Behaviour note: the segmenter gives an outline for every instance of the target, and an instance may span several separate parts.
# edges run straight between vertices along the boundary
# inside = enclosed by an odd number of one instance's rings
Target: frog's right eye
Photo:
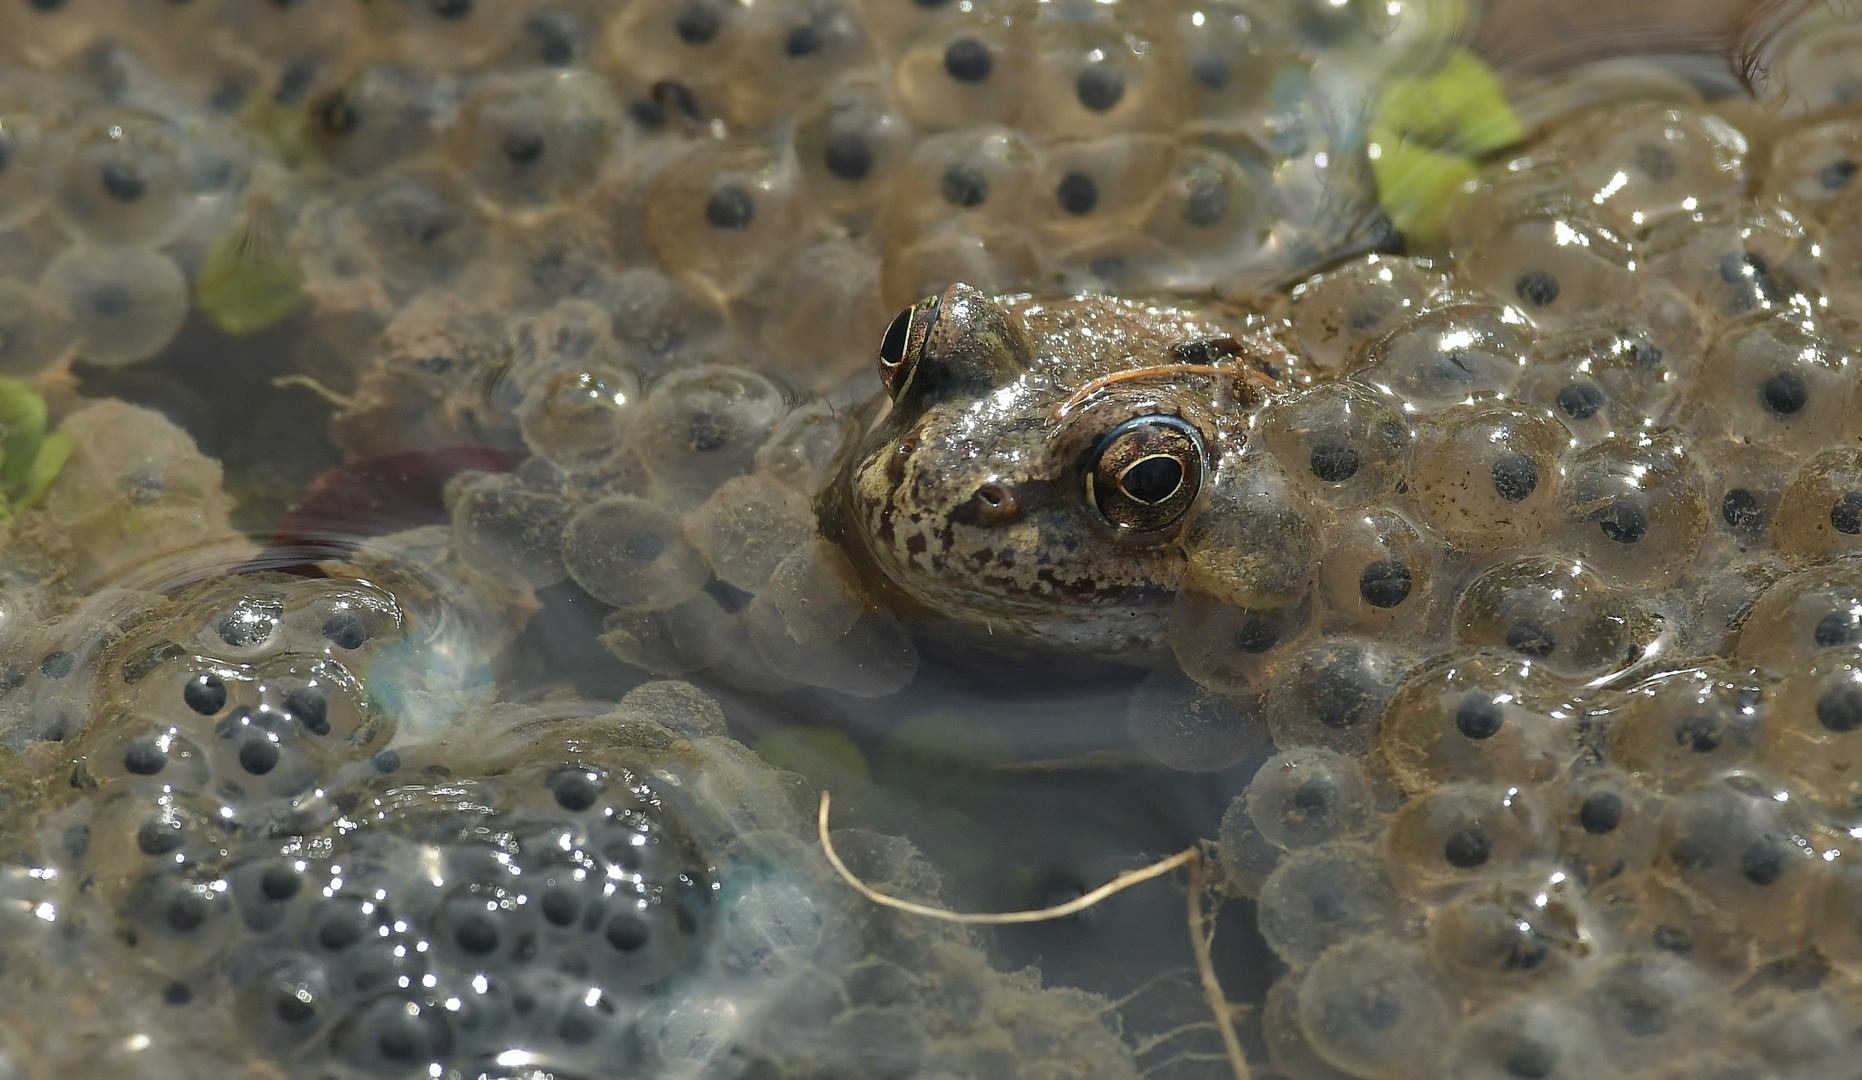
[[[940,306],[940,297],[931,297],[920,301],[901,311],[888,326],[879,350],[879,374],[889,395],[896,400],[911,380],[913,373],[922,361]]]

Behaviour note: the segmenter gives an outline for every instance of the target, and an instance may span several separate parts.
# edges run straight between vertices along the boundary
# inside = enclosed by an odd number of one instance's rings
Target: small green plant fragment
[[[256,332],[280,321],[303,303],[302,279],[295,265],[285,256],[271,226],[262,224],[256,217],[234,227],[216,239],[207,252],[195,285],[195,302],[223,332],[236,335]]]
[[[1394,80],[1381,94],[1368,132],[1372,171],[1378,183],[1380,204],[1394,225],[1412,238],[1427,241],[1440,236],[1455,198],[1478,173],[1477,159],[1520,140],[1525,133],[1494,70],[1471,51],[1457,48],[1437,67],[1425,74]]]
[[[39,502],[70,456],[74,445],[70,435],[60,432],[47,434],[48,412],[44,399],[27,381],[0,375],[0,518],[8,517]]]
[[[25,474],[24,480],[17,490],[9,489],[11,508],[16,511],[31,509],[40,502],[75,450],[75,441],[67,432],[55,431],[45,437]]]

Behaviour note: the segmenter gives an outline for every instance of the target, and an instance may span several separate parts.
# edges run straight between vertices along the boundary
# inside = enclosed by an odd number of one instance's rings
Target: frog
[[[1268,317],[1216,299],[1149,300],[1101,295],[993,295],[959,282],[900,311],[881,337],[876,363],[886,400],[847,460],[839,509],[847,545],[882,590],[922,619],[996,642],[1089,656],[1140,656],[1162,650],[1166,616],[1183,580],[1186,558],[1179,540],[1224,460],[1242,451],[1254,415],[1279,388],[1295,378],[1295,351],[1280,342]]]

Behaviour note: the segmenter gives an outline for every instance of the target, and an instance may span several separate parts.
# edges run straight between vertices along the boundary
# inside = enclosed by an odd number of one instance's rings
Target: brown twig
[[[829,827],[830,793],[824,790],[821,794],[818,816],[819,839],[830,864],[847,884],[869,900],[883,906],[943,921],[967,924],[1002,925],[1040,922],[1063,918],[1088,908],[1124,889],[1167,873],[1181,866],[1199,864],[1200,850],[1193,847],[1153,864],[1121,875],[1110,882],[1069,902],[1044,909],[1003,913],[962,913],[915,903],[881,893],[856,877],[841,859],[832,844]]]
[[[1211,952],[1214,934],[1213,919],[1206,920],[1202,908],[1202,900],[1205,888],[1205,866],[1199,850],[1198,857],[1189,863],[1188,880],[1188,921],[1192,946],[1206,999],[1214,1015],[1235,1080],[1251,1080],[1251,1072],[1233,1024],[1233,1012],[1215,974]]]

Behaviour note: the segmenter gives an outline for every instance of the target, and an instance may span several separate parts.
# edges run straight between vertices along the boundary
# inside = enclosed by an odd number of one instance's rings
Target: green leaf
[[[1522,139],[1525,133],[1496,73],[1471,50],[1456,49],[1437,67],[1424,74],[1394,80],[1384,91],[1376,107],[1375,125],[1396,132],[1431,149],[1476,158]]]
[[[0,437],[0,488],[10,493],[16,492],[26,477],[40,449],[47,427],[47,408],[41,395],[27,382],[17,378],[0,376],[0,430],[5,431]]]
[[[45,437],[39,446],[13,504],[14,510],[25,510],[36,506],[44,497],[75,449],[75,440],[66,431],[56,431]]]
[[[274,228],[261,221],[246,220],[217,238],[207,251],[195,285],[195,303],[225,332],[236,335],[258,331],[286,317],[304,301],[301,276],[296,266],[283,254],[282,244],[270,237]]]
[[[1448,217],[1464,186],[1477,177],[1478,169],[1472,160],[1458,155],[1434,150],[1391,133],[1373,129],[1373,144],[1377,150],[1370,163],[1378,184],[1380,204],[1394,226],[1413,239],[1428,240],[1442,235]]]
[[[1436,68],[1419,75],[1395,80],[1382,92],[1369,133],[1372,172],[1379,183],[1379,202],[1392,223],[1414,239],[1428,241],[1442,234],[1450,211],[1464,186],[1478,174],[1476,159],[1520,140],[1525,132],[1496,73],[1473,52],[1458,47]]]

